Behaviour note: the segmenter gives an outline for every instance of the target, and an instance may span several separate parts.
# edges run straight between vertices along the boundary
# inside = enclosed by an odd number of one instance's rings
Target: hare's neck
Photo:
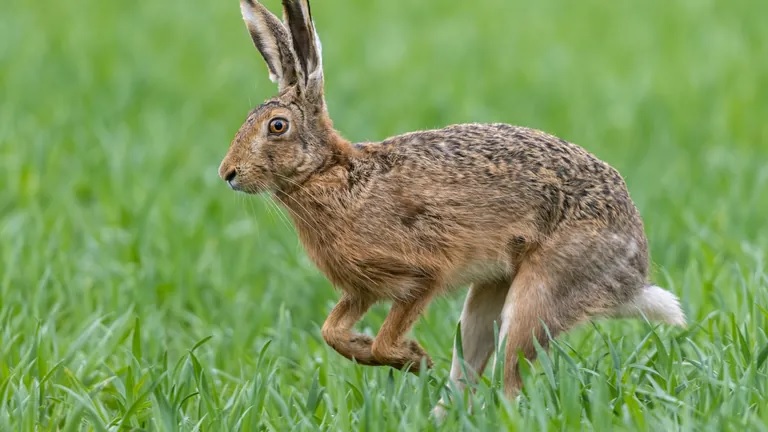
[[[333,156],[328,158],[326,165],[311,176],[298,187],[283,191],[276,192],[274,196],[289,212],[299,233],[303,240],[323,241],[341,234],[350,215],[351,203],[354,198],[350,193],[350,172],[355,166],[364,165],[367,158],[363,155],[353,145],[331,129],[328,139],[330,147],[334,148]]]
[[[357,152],[353,145],[334,130],[331,126],[327,125],[326,135],[323,140],[328,153],[325,158],[325,162],[318,167],[305,179],[299,183],[288,183],[284,189],[275,192],[274,197],[289,211],[296,221],[296,225],[305,224],[324,224],[327,218],[338,219],[338,213],[343,212],[346,205],[344,201],[348,187],[349,174],[351,166],[358,157]]]
[[[326,184],[323,188],[313,182],[298,190],[289,193],[277,192],[273,196],[287,211],[292,220],[299,238],[309,256],[321,269],[325,269],[323,258],[328,255],[340,239],[344,237],[344,230],[345,222],[348,218],[347,210],[350,206],[344,197],[344,193],[339,189]]]
[[[337,166],[303,184],[300,188],[296,188],[290,191],[278,191],[274,193],[274,198],[284,206],[289,213],[299,231],[307,230],[314,232],[327,230],[343,219],[348,207],[346,190],[348,174],[347,169]]]

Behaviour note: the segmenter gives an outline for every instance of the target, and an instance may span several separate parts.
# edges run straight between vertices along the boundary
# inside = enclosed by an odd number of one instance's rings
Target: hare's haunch
[[[350,143],[334,129],[324,101],[321,48],[307,1],[283,0],[285,23],[256,1],[242,0],[241,10],[252,40],[265,61],[271,78],[278,86],[279,94],[249,112],[220,167],[219,174],[233,189],[253,194],[267,191],[288,210],[309,257],[343,294],[322,327],[322,338],[343,356],[364,365],[384,365],[414,371],[432,362],[422,346],[405,336],[432,299],[450,289],[471,285],[460,319],[465,369],[454,351],[450,377],[459,387],[478,378],[494,348],[494,322],[506,342],[505,392],[515,396],[521,385],[517,364],[520,351],[529,359],[535,358],[534,337],[546,348],[549,335],[553,337],[590,318],[640,316],[682,326],[686,321],[675,296],[648,281],[648,247],[641,218],[619,173],[580,147],[538,130],[501,124],[465,124],[401,135],[380,142]],[[374,303],[391,300],[393,306],[375,339],[354,332],[354,326]],[[463,369],[472,376],[461,377]]]

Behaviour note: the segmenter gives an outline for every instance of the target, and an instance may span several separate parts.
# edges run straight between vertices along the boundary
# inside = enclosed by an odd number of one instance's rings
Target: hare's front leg
[[[427,368],[431,368],[433,363],[431,359],[422,347],[414,340],[406,339],[405,336],[428,304],[431,297],[431,293],[424,293],[417,297],[411,298],[407,301],[395,301],[371,347],[373,357],[382,365],[386,365],[399,369],[406,369],[415,373],[419,372],[421,365],[421,360],[425,358]]]
[[[372,349],[373,340],[368,336],[352,332],[353,327],[374,303],[371,299],[355,297],[345,293],[330,313],[321,330],[324,340],[341,355],[362,365],[381,365],[372,355]]]

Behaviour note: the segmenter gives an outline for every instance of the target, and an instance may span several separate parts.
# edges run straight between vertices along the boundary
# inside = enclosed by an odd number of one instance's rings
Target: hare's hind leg
[[[520,266],[507,297],[502,313],[502,324],[500,337],[506,338],[505,364],[505,393],[511,397],[517,394],[522,385],[518,363],[519,353],[531,361],[536,357],[535,340],[545,349],[549,346],[549,340],[589,319],[615,314],[616,310],[635,296],[644,287],[647,262],[646,251],[631,237],[602,232],[594,227],[583,227],[579,230],[572,230],[553,237],[529,255]]]
[[[459,347],[454,346],[452,363],[450,373],[450,380],[458,391],[464,390],[465,386],[474,384],[482,373],[494,348],[494,323],[499,322],[502,308],[512,280],[505,278],[498,280],[472,284],[465,300],[460,320],[463,363],[459,356]],[[439,417],[444,415],[445,400],[441,399],[432,412]],[[462,377],[464,370],[469,376]]]
[[[519,356],[521,352],[524,358],[532,360],[536,357],[534,337],[545,350],[549,344],[544,324],[554,338],[563,330],[573,324],[573,320],[564,320],[559,315],[557,308],[550,295],[552,287],[549,277],[539,269],[526,263],[522,264],[516,276],[507,295],[501,314],[500,339],[500,347],[506,342],[505,353],[505,362],[504,385],[505,393],[511,398],[517,395],[522,386],[522,382],[519,369]]]

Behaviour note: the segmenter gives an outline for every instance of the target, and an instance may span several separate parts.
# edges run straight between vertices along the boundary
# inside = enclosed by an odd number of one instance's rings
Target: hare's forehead
[[[254,123],[264,121],[276,117],[294,117],[301,112],[292,104],[283,102],[279,100],[268,100],[255,108],[248,114],[248,123]]]

